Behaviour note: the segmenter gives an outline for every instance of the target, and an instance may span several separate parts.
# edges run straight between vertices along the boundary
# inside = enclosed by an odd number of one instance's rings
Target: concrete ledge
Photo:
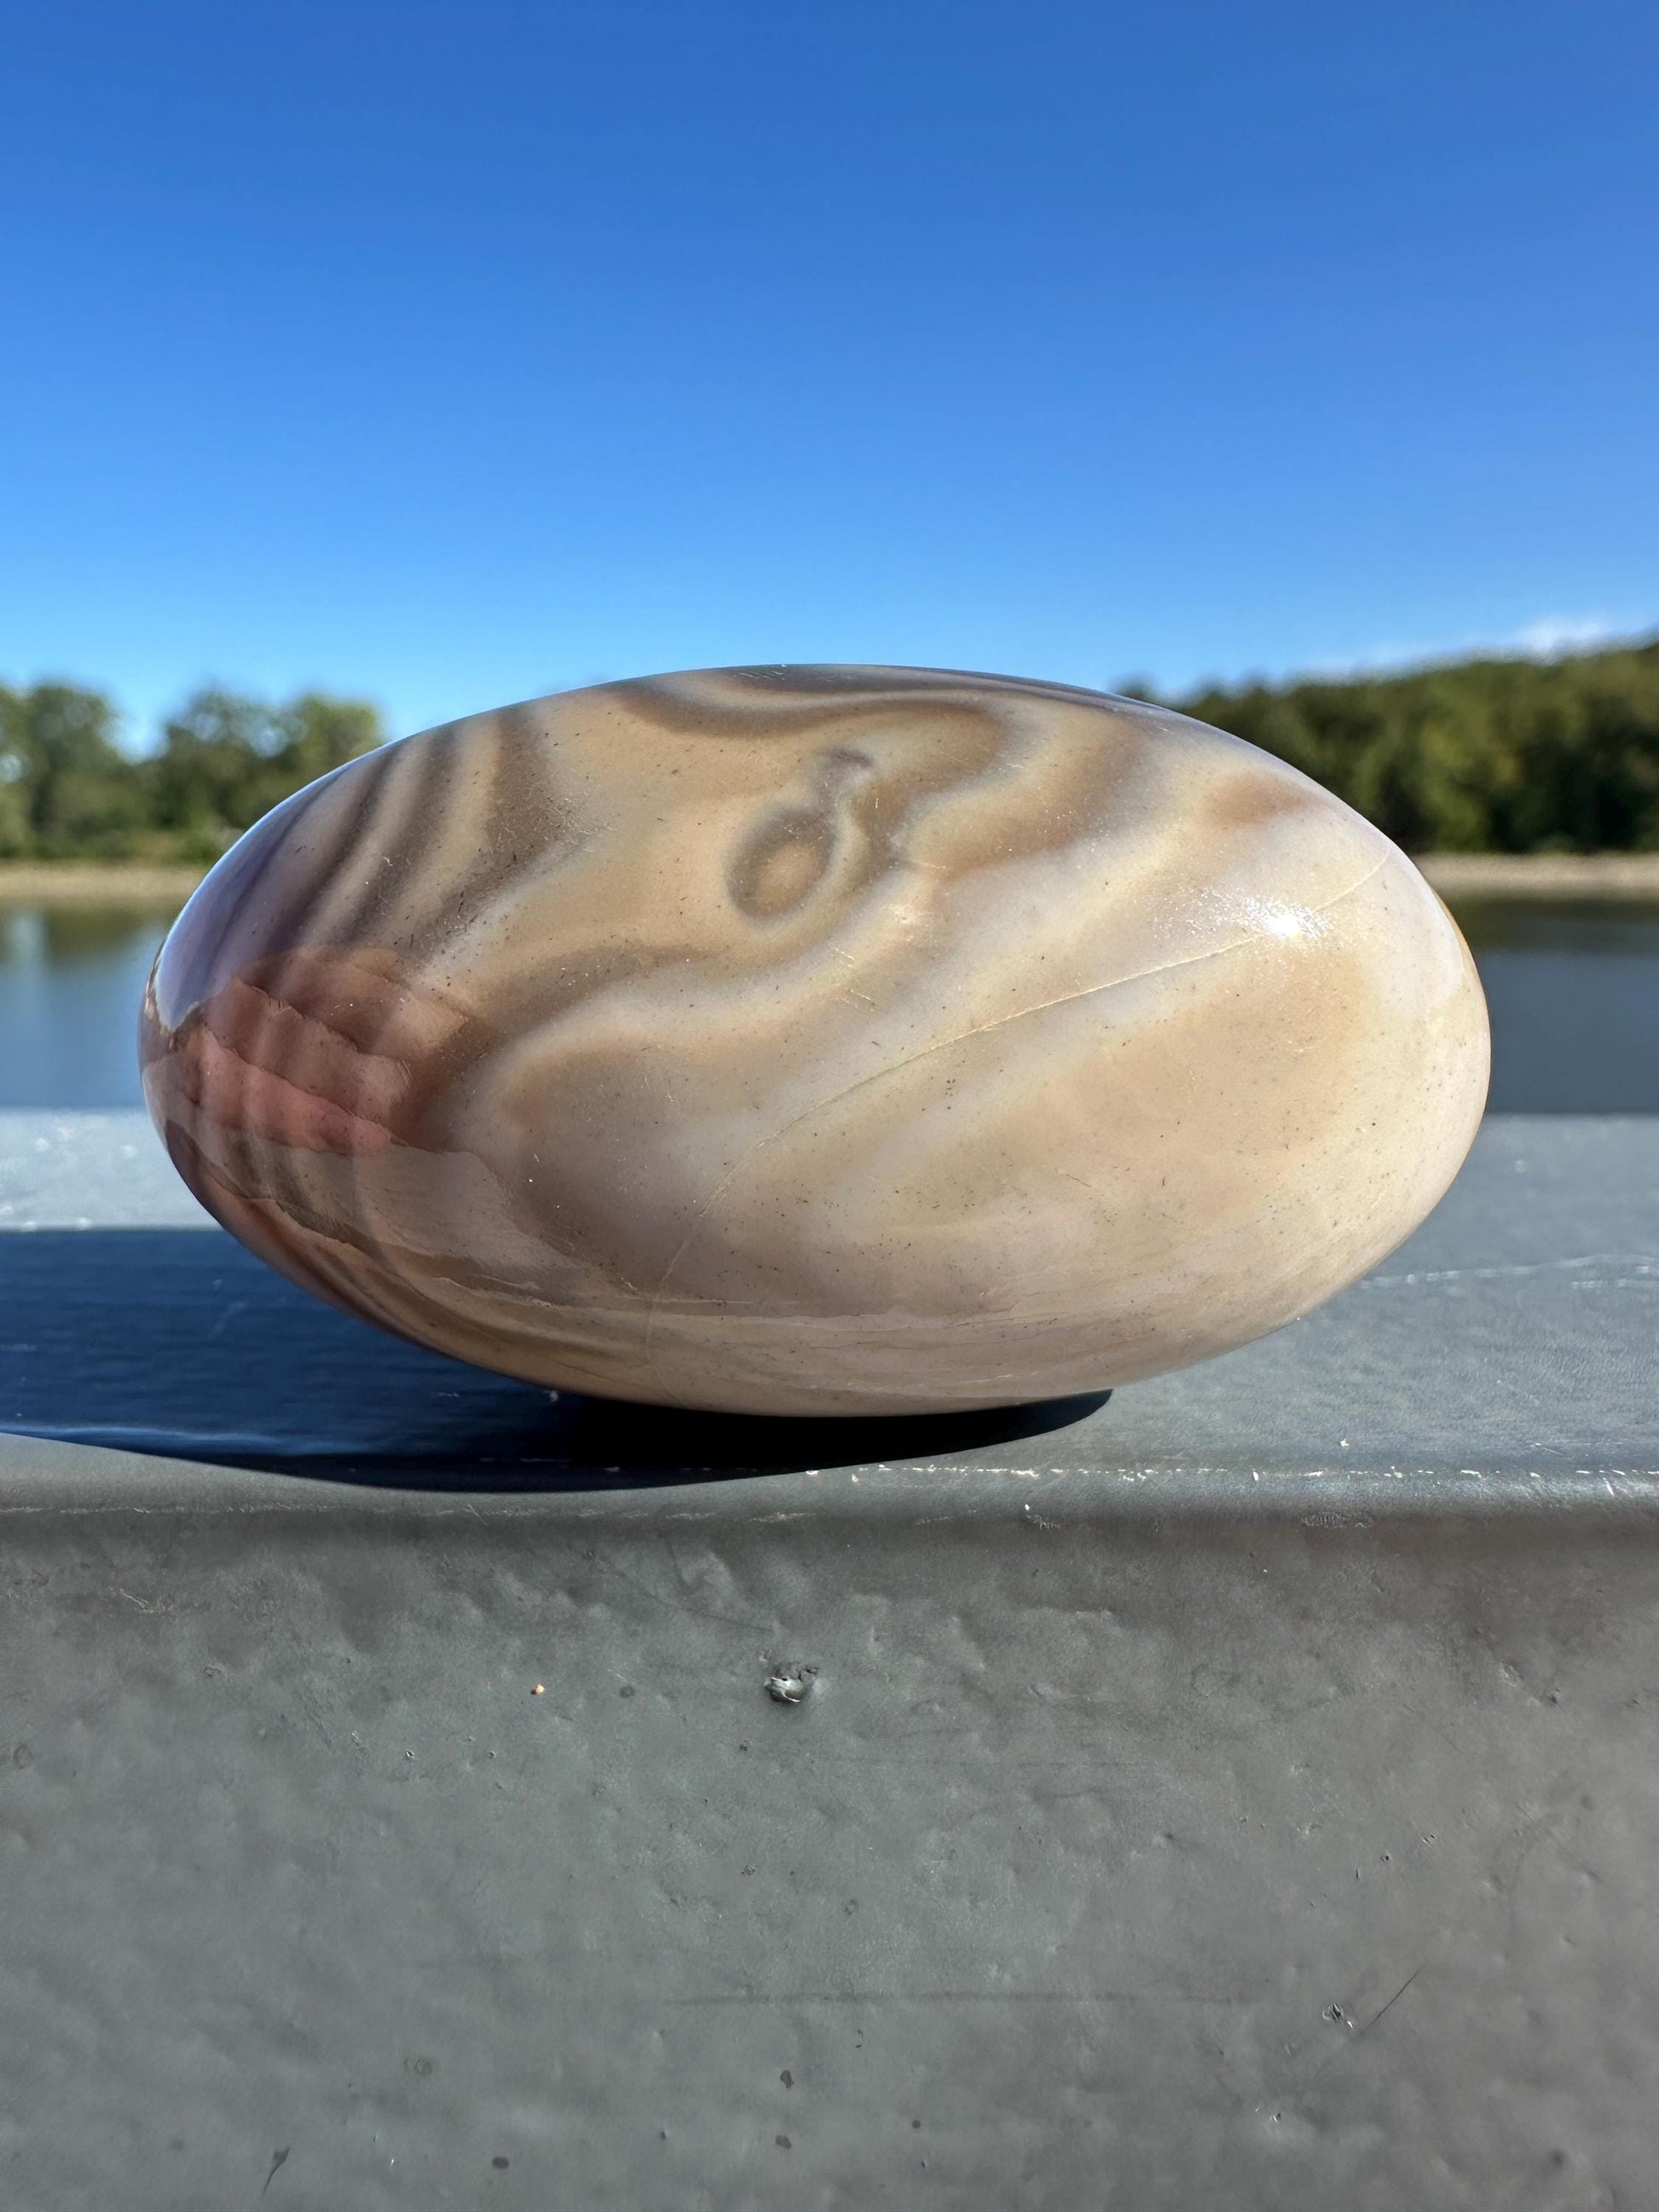
[[[611,1495],[621,1510],[660,1511],[659,1486],[764,1475],[769,1504],[823,1511],[828,1496],[878,1472],[939,1498],[946,1478],[1007,1472],[1018,1482],[1060,1485],[1092,1510],[1122,1510],[1132,1488],[1161,1509],[1188,1496],[1208,1507],[1235,1493],[1250,1509],[1360,1487],[1377,1510],[1434,1510],[1484,1495],[1639,1498],[1659,1480],[1651,1368],[1659,1302],[1659,1120],[1498,1117],[1487,1122],[1461,1181],[1425,1229],[1367,1280],[1279,1335],[1195,1369],[1122,1389],[1109,1401],[947,1420],[774,1422],[562,1400],[398,1343],[295,1291],[218,1231],[176,1179],[141,1115],[17,1115],[0,1117],[0,1504],[139,1485],[149,1504],[173,1484],[237,1504],[293,1498],[295,1476],[325,1476],[319,1503],[349,1487],[492,1495]],[[280,1476],[203,1486],[212,1467]],[[996,1494],[968,1480],[946,1486],[965,1498]],[[28,1437],[85,1449],[49,1453]]]
[[[1659,1125],[1636,1121],[1496,1122],[1439,1215],[1371,1280],[1268,1343],[1111,1399],[974,1424],[755,1424],[560,1402],[397,1345],[289,1291],[204,1221],[132,1116],[8,1116],[0,1128],[0,2172],[9,2205],[419,2205],[1053,2208],[1571,2208],[1649,2201],[1659,2154],[1650,2085],[1659,2047],[1659,1477],[1651,1385],[1659,1260]],[[804,1704],[774,1703],[766,1679],[785,1660],[813,1670]]]

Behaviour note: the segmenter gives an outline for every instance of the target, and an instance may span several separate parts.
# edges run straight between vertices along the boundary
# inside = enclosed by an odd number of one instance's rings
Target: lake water
[[[145,908],[0,906],[0,1108],[101,1108],[143,1104],[137,1069],[137,1015],[150,963],[176,908],[166,905]]]
[[[1491,1006],[1494,1036],[1493,1110],[1533,1112],[1659,1113],[1659,905],[1504,900],[1462,902],[1455,909],[1477,957]],[[0,906],[0,1108],[111,1108],[141,1104],[135,1060],[136,1017],[150,961],[172,916],[172,908],[34,908]]]

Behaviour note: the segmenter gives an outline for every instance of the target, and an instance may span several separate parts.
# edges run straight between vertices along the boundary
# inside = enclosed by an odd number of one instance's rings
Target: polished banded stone
[[[1482,1112],[1489,1057],[1484,1001],[1458,930],[1404,854],[1299,772],[1227,735],[1157,708],[1054,684],[911,669],[768,666],[606,684],[462,720],[356,761],[279,806],[226,855],[187,907],[159,956],[143,1020],[146,1093],[174,1162],[203,1202],[252,1249],[307,1288],[418,1342],[550,1386],[690,1406],[806,1414],[989,1406],[1103,1388],[1218,1352],[1287,1322],[1376,1262],[1421,1219],[1456,1173]]]

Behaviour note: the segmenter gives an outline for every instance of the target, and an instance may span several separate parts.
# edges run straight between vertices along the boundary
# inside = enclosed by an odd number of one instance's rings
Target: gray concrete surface
[[[0,2203],[10,2207],[531,2207],[1390,2208],[1565,2212],[1659,2203],[1659,1486],[1652,1369],[1659,1265],[1659,1123],[1496,1121],[1437,1217],[1370,1280],[1269,1342],[1109,1400],[977,1423],[752,1424],[562,1402],[394,1344],[287,1291],[197,1214],[133,1116],[0,1117]],[[765,1680],[783,1660],[816,1670],[804,1703],[774,1703]]]

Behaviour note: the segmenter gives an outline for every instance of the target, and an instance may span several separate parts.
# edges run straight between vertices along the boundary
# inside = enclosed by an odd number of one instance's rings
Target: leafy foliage
[[[1169,704],[1239,735],[1291,763],[1341,796],[1409,850],[1530,852],[1610,849],[1659,850],[1659,640],[1552,660],[1482,659],[1379,677],[1200,690]]]
[[[1659,640],[1550,660],[1483,659],[1388,675],[1201,690],[1167,702],[1265,748],[1332,788],[1411,851],[1659,849]],[[386,732],[372,705],[307,691],[278,706],[212,686],[197,692],[165,722],[157,750],[137,759],[117,744],[117,711],[102,694],[60,681],[15,690],[0,684],[0,858],[141,858],[210,861],[262,813],[309,781],[380,744]]]
[[[368,703],[307,692],[278,707],[212,687],[195,693],[164,725],[159,749],[136,759],[116,743],[117,711],[103,694],[64,683],[43,683],[18,690],[0,684],[0,858],[211,860],[264,812],[306,783],[384,741],[378,712]]]

